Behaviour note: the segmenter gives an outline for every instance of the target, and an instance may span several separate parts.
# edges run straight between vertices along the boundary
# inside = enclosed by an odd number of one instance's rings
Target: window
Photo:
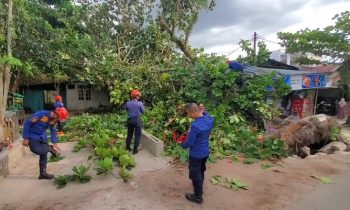
[[[84,90],[86,91],[85,94],[85,100],[91,100],[91,90],[89,89]]]
[[[78,99],[81,100],[91,100],[91,87],[90,85],[86,86],[88,85],[78,85]]]
[[[75,85],[73,84],[68,84],[68,89],[75,89]]]
[[[83,89],[79,89],[78,92],[78,99],[80,100],[84,100],[84,90]]]

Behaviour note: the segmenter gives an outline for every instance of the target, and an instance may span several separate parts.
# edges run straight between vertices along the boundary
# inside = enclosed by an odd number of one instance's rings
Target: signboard
[[[302,88],[305,89],[313,88],[326,87],[327,85],[327,84],[326,80],[325,75],[321,74],[304,74],[302,77]]]
[[[286,76],[284,80],[286,84],[290,86],[292,90],[296,90],[309,89],[318,88],[327,87],[327,79],[325,75],[323,74],[306,74],[302,75],[290,75]]]
[[[289,75],[285,77],[285,83],[290,86],[292,90],[301,90],[302,88],[302,75]]]

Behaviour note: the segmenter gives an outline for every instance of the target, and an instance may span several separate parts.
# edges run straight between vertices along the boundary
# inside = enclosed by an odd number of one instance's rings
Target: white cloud
[[[294,32],[306,28],[322,28],[332,24],[334,15],[344,11],[350,7],[350,0],[248,0],[217,0],[217,6],[213,12],[202,12],[192,34],[190,41],[194,47],[203,47],[207,53],[227,54],[238,47],[235,43],[242,39],[250,39],[255,32],[274,42],[278,42],[277,36],[277,32]],[[275,50],[280,48],[280,46],[269,42],[266,42],[270,50]],[[229,57],[231,58],[235,57],[240,53],[236,52]]]

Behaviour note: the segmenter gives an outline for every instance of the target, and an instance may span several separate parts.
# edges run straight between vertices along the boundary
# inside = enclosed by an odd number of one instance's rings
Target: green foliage
[[[65,135],[61,136],[59,136],[59,142],[63,143],[64,142],[69,142],[77,140],[72,136],[72,133],[65,133]]]
[[[67,184],[68,182],[72,180],[72,177],[69,175],[58,175],[60,176],[55,176],[54,179],[54,184],[56,185],[57,189],[59,189],[64,188]]]
[[[20,60],[14,57],[10,57],[6,55],[5,55],[1,57],[0,58],[0,64],[5,64],[10,65],[14,67],[21,67],[23,64]]]
[[[254,54],[254,50],[252,46],[251,47],[251,42],[248,40],[241,40],[239,44],[241,48],[246,54],[246,56],[245,57],[241,55],[236,60],[242,63],[251,65],[256,66],[260,66],[266,63],[266,62],[269,58],[270,54],[271,54],[267,48],[266,45],[263,41],[259,41],[258,44],[258,51],[255,56]]]
[[[245,164],[246,164],[250,165],[255,163],[259,160],[252,158],[247,158],[242,162]]]
[[[73,178],[79,181],[81,184],[89,182],[91,180],[91,176],[87,175],[87,173],[89,170],[91,166],[91,165],[88,166],[82,165],[77,166],[79,167],[75,166],[74,166],[72,170],[74,173]]]
[[[119,174],[122,178],[125,183],[126,183],[133,178],[133,176],[128,169],[124,166],[120,169],[120,170]]]
[[[73,152],[78,152],[83,148],[84,148],[88,145],[88,141],[84,139],[80,139],[74,147],[73,150]]]
[[[265,119],[273,119],[278,115],[278,111],[272,105],[266,104],[265,100],[266,96],[270,96],[277,97],[287,95],[291,91],[289,86],[285,84],[282,78],[278,78],[276,74],[272,73],[273,74],[266,74],[258,76],[246,81],[244,85],[240,90],[240,94],[235,97],[235,103],[239,108],[243,112],[249,112],[251,116],[259,117]],[[265,88],[270,87],[275,90],[272,92],[268,92]]]
[[[263,163],[261,166],[262,169],[268,169],[274,166],[273,164],[269,163]]]
[[[135,159],[134,158],[134,157],[129,154],[125,154],[119,157],[119,162],[122,167],[129,168],[135,167],[136,163]]]
[[[173,142],[165,148],[165,155],[175,157],[173,158],[177,158],[182,162],[180,163],[184,163],[188,161],[189,159],[189,154],[188,150],[183,150],[181,146]]]
[[[107,175],[107,174],[112,172],[114,166],[113,159],[108,157],[105,158],[101,160],[97,160],[96,162],[97,168],[96,167],[97,172],[97,176],[98,175],[102,174]]]
[[[124,155],[127,155],[128,153],[125,148],[124,145],[120,147],[116,147],[112,148],[111,152],[110,150],[112,156],[113,156],[114,159],[119,160],[120,157]]]
[[[324,176],[320,177],[316,175],[312,175],[311,177],[316,179],[320,181],[321,183],[326,184],[331,184],[335,182],[329,177]]]
[[[336,141],[341,133],[341,127],[333,127],[331,130],[330,136],[330,140],[332,141]]]
[[[73,116],[67,124],[66,128],[70,134],[76,137],[74,138],[81,138],[75,146],[76,151],[88,146],[94,148],[95,155],[97,156],[96,166],[97,174],[107,174],[111,173],[115,164],[112,160],[118,161],[121,167],[130,168],[134,167],[136,164],[134,157],[131,156],[125,148],[125,137],[126,129],[125,127],[126,115],[121,115],[111,114],[101,115],[81,114],[83,115]],[[125,173],[125,179],[131,178],[130,172]],[[78,171],[81,171],[83,177],[85,168],[77,168]],[[122,142],[118,140],[122,138]]]
[[[268,139],[262,142],[258,141],[257,138],[260,134],[251,130],[251,129],[247,127],[242,126],[238,128],[234,128],[228,133],[219,133],[215,131],[212,135],[212,139],[210,143],[211,150],[213,155],[217,157],[223,157],[232,155],[236,155],[238,153],[244,154],[245,158],[246,156],[245,163],[255,163],[256,159],[274,159],[288,156],[288,152],[285,145],[283,141],[279,140]]]
[[[311,30],[307,28],[299,31],[295,33],[286,32],[282,32],[278,33],[278,37],[282,40],[282,46],[286,47],[287,51],[291,53],[300,52],[304,54],[308,53],[312,53],[318,55],[324,55],[329,56],[335,60],[342,60],[348,57],[350,53],[350,44],[349,40],[350,30],[350,23],[349,19],[350,15],[350,11],[346,11],[337,15],[332,19],[336,20],[335,24],[331,26],[326,27],[323,29],[319,29]]]
[[[144,128],[152,134],[159,138],[159,139],[163,139],[162,135],[165,128],[165,123],[164,123],[167,119],[168,115],[172,112],[166,108],[164,102],[160,102],[152,107],[152,109],[146,110],[146,114],[142,116],[142,120],[144,123]]]
[[[215,185],[219,185],[224,187],[228,189],[235,190],[242,189],[246,190],[248,189],[246,184],[242,182],[238,179],[234,178],[225,178],[221,176],[217,175],[212,177],[211,176],[210,182]]]
[[[320,64],[322,63],[318,60],[311,58],[310,58],[306,55],[302,55],[300,56],[295,59],[295,63],[306,65]]]
[[[112,154],[110,149],[108,148],[102,147],[99,147],[95,148],[95,150],[96,156],[100,158],[101,159],[108,158],[112,158],[113,155]]]
[[[87,171],[88,172],[90,168],[90,164],[89,166],[82,165],[78,165],[80,166],[74,166],[71,170],[75,173],[72,175],[63,175],[55,176],[54,179],[54,183],[58,189],[64,188],[67,184],[69,182],[77,181],[82,184],[89,182],[91,180],[91,176],[87,175]]]
[[[48,162],[57,162],[64,159],[64,156],[54,156],[52,154],[48,160]]]

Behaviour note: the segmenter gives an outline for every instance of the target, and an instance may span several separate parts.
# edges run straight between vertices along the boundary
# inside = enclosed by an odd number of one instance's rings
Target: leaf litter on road
[[[210,182],[214,185],[219,185],[224,187],[228,189],[235,190],[241,189],[248,190],[247,185],[238,179],[236,178],[231,178],[223,177],[219,175],[218,175],[211,177]]]
[[[329,177],[325,176],[320,176],[322,177],[315,175],[311,175],[311,177],[316,179],[320,181],[321,183],[326,184],[331,184],[335,182]]]

